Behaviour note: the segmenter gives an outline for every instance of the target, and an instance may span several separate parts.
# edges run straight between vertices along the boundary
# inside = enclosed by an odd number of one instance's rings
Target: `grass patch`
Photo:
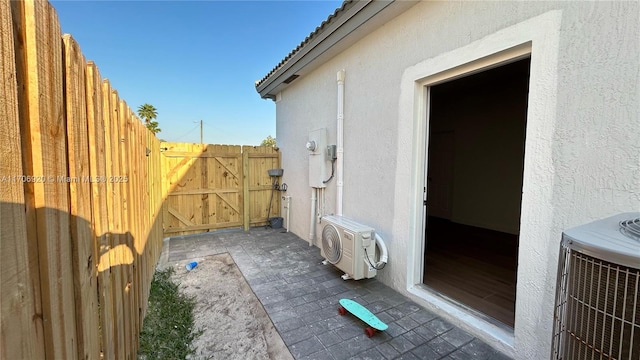
[[[195,352],[191,342],[202,333],[194,330],[194,321],[193,310],[196,304],[194,298],[182,294],[179,290],[179,285],[172,281],[173,269],[157,270],[151,284],[148,308],[145,317],[140,337],[140,346],[138,353],[138,359],[184,359]]]

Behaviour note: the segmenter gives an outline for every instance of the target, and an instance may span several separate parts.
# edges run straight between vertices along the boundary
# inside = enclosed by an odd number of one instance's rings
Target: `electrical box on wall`
[[[327,151],[328,159],[331,160],[336,160],[337,158],[337,146],[335,145],[330,145],[327,147]]]
[[[316,130],[310,131],[308,141],[306,145],[307,149],[309,152],[309,179],[310,187],[323,188],[327,186],[323,182],[326,176],[327,148],[327,139],[326,128],[322,128]]]

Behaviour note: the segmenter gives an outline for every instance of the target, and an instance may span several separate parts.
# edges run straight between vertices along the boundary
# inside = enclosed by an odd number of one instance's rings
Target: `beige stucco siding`
[[[409,291],[412,253],[416,251],[416,188],[419,184],[420,128],[413,119],[420,100],[415,98],[412,77],[451,54],[475,54],[499,40],[508,42],[510,38],[526,38],[529,31],[533,34],[531,84],[523,192],[522,226],[515,329],[512,335],[491,337],[491,329],[467,325],[468,329],[518,359],[540,359],[549,357],[559,240],[563,229],[620,212],[640,210],[640,53],[640,6],[638,2],[560,2],[421,2],[307,75],[300,77],[281,93],[276,104],[278,145],[281,149],[287,193],[292,199],[290,230],[307,240],[309,232],[310,189],[308,185],[308,153],[305,146],[309,130],[327,127],[328,143],[336,144],[337,70],[345,69],[344,160],[344,215],[375,228],[388,244],[390,258],[388,266],[378,273],[378,278],[428,307],[430,302]],[[327,214],[335,211],[335,178],[324,192]],[[450,321],[469,324],[464,318],[450,314]],[[543,23],[544,29],[527,29]]]

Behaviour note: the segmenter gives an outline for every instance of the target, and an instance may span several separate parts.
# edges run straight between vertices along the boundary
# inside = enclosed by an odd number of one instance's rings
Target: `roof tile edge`
[[[255,81],[255,87],[257,88],[271,77],[275,73],[280,69],[307,44],[320,34],[327,26],[333,22],[346,10],[356,3],[358,0],[345,0],[339,8],[338,8],[330,15],[294,49],[270,71],[262,79]]]

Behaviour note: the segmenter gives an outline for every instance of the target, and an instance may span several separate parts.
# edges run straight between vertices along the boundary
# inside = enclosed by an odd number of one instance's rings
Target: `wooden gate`
[[[267,170],[280,167],[280,154],[272,147],[265,147],[179,143],[165,143],[161,144],[162,153],[163,191],[165,198],[163,209],[163,224],[165,236],[175,236],[209,231],[219,229],[243,227],[246,231],[251,226],[267,225],[269,217],[280,216],[280,194],[276,190],[271,201],[273,185]],[[268,211],[270,202],[272,211]]]

